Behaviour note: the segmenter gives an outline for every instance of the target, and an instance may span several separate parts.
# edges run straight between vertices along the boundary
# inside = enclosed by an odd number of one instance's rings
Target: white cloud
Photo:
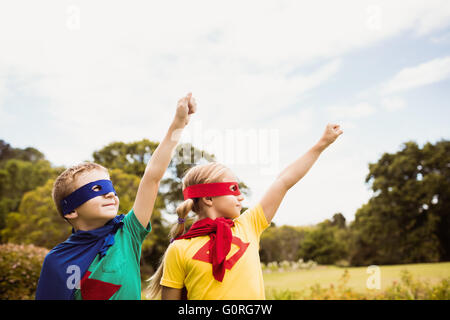
[[[423,12],[417,20],[416,33],[420,36],[429,34],[433,31],[438,30],[443,28],[449,24],[450,16],[450,1],[443,0],[436,2],[440,9],[436,11],[432,8],[428,7],[426,3],[422,3]]]
[[[50,1],[19,1],[0,4],[0,33],[4,46],[8,48],[0,53],[1,62],[22,72],[38,76],[39,80],[31,85],[31,89],[50,99],[49,111],[63,123],[80,126],[96,123],[100,116],[106,123],[123,126],[123,116],[118,112],[124,108],[143,119],[163,118],[149,129],[158,133],[162,129],[159,125],[170,118],[160,111],[172,106],[185,91],[192,90],[197,97],[215,112],[204,115],[214,119],[238,110],[243,116],[260,117],[295,100],[296,96],[318,86],[339,70],[340,61],[335,58],[351,50],[366,46],[395,35],[407,28],[415,28],[415,21],[435,16],[435,21],[445,21],[446,7],[442,9],[441,2],[409,2],[407,11],[402,6],[383,1],[347,1],[346,5],[329,1],[321,1],[307,6],[296,1],[229,1],[226,5],[207,1],[161,3],[97,1],[80,1],[68,4]],[[324,59],[331,62],[309,75],[301,74],[291,78],[285,77],[294,69],[316,59]],[[370,21],[376,21],[377,11],[367,9],[380,7],[381,30],[370,29]],[[69,28],[72,21],[80,21],[79,28]],[[442,26],[444,22],[429,26],[429,30]]]
[[[3,102],[6,98],[7,90],[5,85],[6,83],[6,79],[2,77],[0,77],[0,115],[2,115],[2,110]]]
[[[344,106],[331,106],[327,107],[327,110],[331,116],[336,118],[343,119],[357,119],[366,117],[371,115],[376,112],[376,108],[371,105],[367,102],[360,102],[354,105]]]
[[[0,3],[0,37],[4,50],[0,50],[0,71],[23,75],[29,80],[21,89],[30,96],[44,97],[48,104],[40,111],[54,120],[53,127],[60,129],[53,134],[64,137],[64,146],[43,140],[37,146],[54,163],[67,165],[86,159],[93,151],[114,140],[129,141],[144,138],[159,140],[163,137],[173,114],[177,100],[188,91],[192,91],[198,100],[199,110],[194,118],[203,124],[205,130],[215,129],[222,131],[239,128],[260,129],[262,121],[269,119],[267,127],[280,129],[280,137],[303,142],[299,144],[280,143],[280,163],[284,164],[320,136],[328,119],[334,118],[344,129],[355,128],[354,120],[372,115],[376,110],[370,103],[364,102],[343,106],[331,106],[326,115],[318,114],[317,109],[302,102],[306,96],[341,72],[343,56],[347,53],[371,46],[409,31],[421,37],[449,24],[450,9],[444,1],[408,1],[407,5],[403,2],[371,0],[302,2],[292,0],[268,1],[173,1],[167,2],[121,1],[17,1]],[[248,166],[235,167],[256,192],[270,182],[271,176],[261,177],[258,167],[251,171]],[[387,109],[398,108],[402,103],[391,98],[382,103]],[[294,204],[299,197],[310,198],[306,188],[307,193],[290,192]],[[8,94],[9,88],[0,79],[0,97]],[[292,217],[292,224],[300,224],[303,218]],[[303,66],[313,71],[298,72]],[[79,28],[71,24],[79,18]],[[321,181],[327,181],[325,174],[320,176]],[[314,191],[321,196],[319,185]],[[333,213],[322,208],[326,215]],[[312,62],[318,68],[310,69]],[[7,124],[2,116],[2,126]]]
[[[392,112],[403,109],[406,107],[406,103],[405,100],[399,97],[388,97],[381,100],[381,107],[386,110]]]
[[[406,68],[400,71],[395,75],[383,86],[382,91],[384,94],[388,94],[396,92],[403,91],[438,82],[446,79],[450,77],[450,57],[445,57],[443,58],[438,58],[425,62],[413,67]]]
[[[434,36],[430,38],[430,40],[432,43],[439,44],[444,44],[450,42],[450,33],[445,33],[445,34]]]

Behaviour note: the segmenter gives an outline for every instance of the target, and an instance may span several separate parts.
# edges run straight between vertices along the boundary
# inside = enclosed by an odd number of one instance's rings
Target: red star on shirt
[[[95,279],[89,279],[91,272],[87,271],[83,277],[80,283],[81,291],[81,295],[83,300],[108,300],[120,289],[121,285],[117,285],[115,284],[109,283]]]
[[[230,271],[235,264],[242,256],[245,252],[249,245],[249,243],[244,243],[240,238],[233,236],[232,240],[232,244],[236,245],[239,249],[235,254],[225,261],[225,268]],[[209,253],[209,246],[211,240],[209,240],[204,246],[203,245],[192,258],[193,259],[213,264],[212,263],[212,258]]]

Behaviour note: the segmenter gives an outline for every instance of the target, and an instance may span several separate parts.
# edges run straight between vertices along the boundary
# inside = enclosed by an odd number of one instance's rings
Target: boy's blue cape
[[[98,253],[102,259],[108,248],[114,244],[114,236],[117,230],[123,226],[123,222],[124,214],[117,216],[102,227],[89,231],[79,231],[75,232],[65,241],[56,246],[46,255],[41,272],[36,293],[36,300],[71,300],[76,289],[72,285],[68,285],[68,278],[73,275],[73,267],[68,269],[69,266],[75,266],[79,268],[80,272],[79,282]]]

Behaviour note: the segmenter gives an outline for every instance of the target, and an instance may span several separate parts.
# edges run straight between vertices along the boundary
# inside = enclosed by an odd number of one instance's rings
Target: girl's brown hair
[[[187,187],[192,185],[210,183],[222,182],[222,181],[226,175],[232,173],[230,169],[219,163],[215,162],[202,165],[198,165],[189,169],[185,174],[182,180],[182,187],[183,191]],[[151,299],[155,299],[159,298],[162,286],[160,284],[163,273],[163,269],[165,254],[164,254],[157,270],[148,281],[150,282],[148,289],[148,297]],[[191,210],[192,211],[199,215],[201,209],[200,206],[199,198],[189,199],[184,201],[176,208],[176,212],[179,218],[185,219]],[[169,236],[171,240],[185,233],[185,223],[175,223],[171,229]]]

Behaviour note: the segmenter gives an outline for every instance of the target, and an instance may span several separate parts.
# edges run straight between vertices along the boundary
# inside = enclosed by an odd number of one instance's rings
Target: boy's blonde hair
[[[56,179],[53,186],[52,193],[52,197],[56,207],[59,214],[64,218],[61,205],[61,200],[69,195],[76,190],[76,176],[83,172],[88,172],[94,170],[103,170],[108,174],[108,170],[104,167],[98,164],[89,162],[85,162],[71,167],[62,172]]]
[[[231,170],[225,166],[217,162],[213,162],[203,165],[198,165],[189,169],[185,174],[182,180],[182,187],[183,191],[187,187],[193,185],[200,184],[221,182],[227,174],[233,174]],[[161,292],[161,287],[160,283],[163,273],[163,268],[165,253],[164,254],[157,270],[148,281],[150,281],[148,289],[148,297],[151,299],[155,299],[159,297]],[[179,218],[185,219],[191,210],[192,211],[198,214],[200,211],[199,198],[189,199],[184,201],[176,208],[176,212]],[[170,232],[170,239],[173,239],[185,233],[185,223],[175,223]]]

